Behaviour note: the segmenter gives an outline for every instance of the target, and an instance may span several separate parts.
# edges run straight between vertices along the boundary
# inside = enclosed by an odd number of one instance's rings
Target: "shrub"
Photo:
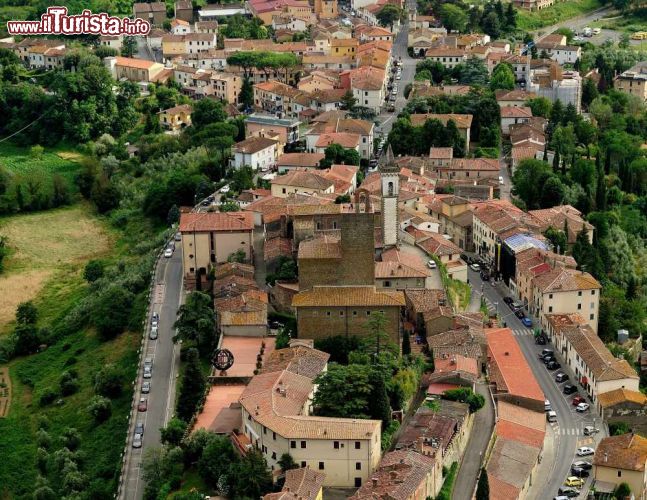
[[[96,260],[90,260],[86,265],[84,271],[84,279],[91,283],[103,277],[104,273],[104,265],[102,261]]]
[[[61,374],[60,380],[60,384],[61,394],[64,396],[68,396],[77,392],[79,388],[79,383],[78,379],[72,372],[66,371]]]
[[[43,391],[40,395],[39,400],[39,405],[44,406],[48,405],[52,403],[59,397],[59,393],[55,389],[49,388]]]
[[[96,394],[102,396],[112,398],[118,397],[121,393],[123,385],[123,380],[121,375],[114,365],[106,365],[96,374],[94,388]]]
[[[112,410],[112,405],[111,401],[107,398],[100,396],[94,396],[90,401],[87,407],[88,411],[95,421],[95,422],[100,423],[105,421],[111,416]]]

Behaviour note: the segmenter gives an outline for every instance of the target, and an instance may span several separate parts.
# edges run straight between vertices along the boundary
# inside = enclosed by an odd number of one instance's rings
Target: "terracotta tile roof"
[[[511,152],[511,156],[514,160],[519,161],[530,158],[535,158],[536,153],[538,150],[538,148],[529,146],[527,147],[523,147],[513,146]]]
[[[453,418],[440,415],[430,408],[424,406],[419,408],[410,419],[408,425],[402,429],[396,445],[396,450],[405,448],[417,451],[422,454],[426,448],[433,448],[430,443],[432,439],[439,444],[436,448],[440,448],[443,452],[449,445],[456,431],[456,427],[457,421]]]
[[[254,271],[254,266],[249,264],[240,263],[234,262],[227,262],[216,266],[214,272],[214,278],[219,279],[224,278],[231,275],[237,275],[242,276],[253,277]]]
[[[353,133],[340,132],[338,133],[325,133],[320,135],[315,145],[316,148],[324,148],[332,144],[338,144],[345,148],[349,148],[354,149],[360,144],[360,135]]]
[[[453,147],[430,147],[429,158],[432,159],[453,159]]]
[[[464,158],[453,158],[448,166],[436,167],[442,170],[457,170],[466,171],[464,170],[485,172],[488,171],[497,172],[500,170],[499,159],[477,158],[468,159]]]
[[[555,335],[561,335],[570,343],[582,360],[591,371],[597,381],[621,380],[626,378],[637,379],[638,375],[626,360],[616,358],[607,348],[602,341],[589,325],[577,314],[548,314],[545,319],[552,325]]]
[[[527,107],[515,106],[502,106],[500,110],[502,118],[528,118],[533,117],[531,108]]]
[[[424,279],[430,275],[424,268],[412,267],[402,263],[394,261],[389,261],[385,262],[375,262],[375,279],[402,278],[422,278]]]
[[[435,48],[432,48],[426,51],[426,58],[435,57],[465,57],[466,53],[464,49],[445,47],[439,47]]]
[[[545,436],[546,421],[544,413],[533,411],[523,407],[502,401],[497,401],[498,418],[496,425],[495,432],[497,436],[515,441],[537,448],[543,448]]]
[[[217,232],[221,231],[228,232],[251,232],[254,226],[253,215],[248,212],[206,212],[204,213],[183,213],[180,218],[179,231],[184,233],[199,232]]]
[[[253,154],[261,151],[265,149],[270,148],[277,145],[278,141],[264,137],[251,137],[240,142],[235,144],[232,149],[236,152],[247,154]]]
[[[457,355],[436,360],[435,365],[434,375],[443,373],[458,372],[466,374],[474,377],[474,379],[478,378],[479,372],[478,364],[476,359],[470,357],[466,357],[462,355]]]
[[[372,439],[375,434],[380,432],[381,422],[377,420],[319,417],[305,414],[305,409],[313,389],[313,378],[284,370],[261,374],[254,376],[240,398],[240,402],[248,414],[257,422],[287,439],[334,439],[365,440]]]
[[[529,92],[525,90],[516,89],[512,90],[499,89],[495,91],[496,101],[515,101],[524,102],[537,96],[534,92]]]
[[[568,243],[575,243],[577,236],[583,229],[587,231],[591,231],[595,228],[581,216],[581,212],[575,208],[569,205],[560,205],[548,209],[532,210],[528,212],[547,228],[551,226],[557,229],[564,230],[565,226],[568,230]]]
[[[375,286],[316,286],[309,290],[301,292],[294,297],[292,304],[295,307],[343,307],[348,306],[377,307],[381,306],[388,307],[401,307],[405,305],[404,294],[398,291],[392,291],[376,290]]]
[[[305,188],[325,191],[334,185],[331,181],[315,172],[307,171],[294,170],[282,175],[276,177],[269,182],[273,185],[280,185]]]
[[[278,237],[266,239],[263,249],[264,259],[267,263],[268,262],[283,256],[292,254],[292,240],[288,238]]]
[[[605,408],[619,404],[628,403],[632,403],[643,406],[647,406],[647,396],[641,392],[621,388],[613,390],[598,395],[598,401],[601,406]]]
[[[447,255],[459,255],[463,251],[456,244],[437,233],[427,233],[428,237],[416,241],[416,246],[421,248],[430,255],[442,256]]]
[[[490,487],[489,500],[507,500],[519,498],[519,496],[521,489],[510,484],[488,472],[488,480]]]
[[[601,440],[597,447],[593,462],[597,467],[608,467],[616,469],[620,469],[638,471],[645,471],[645,465],[647,461],[647,439],[636,434],[630,433],[619,436],[608,437]]]
[[[488,329],[486,333],[490,368],[499,375],[496,386],[497,392],[505,392],[514,395],[543,402],[545,398],[544,394],[534,376],[510,328]]]
[[[300,241],[298,252],[298,259],[342,259],[342,252],[339,237],[329,235],[325,235],[309,240]]]
[[[440,303],[446,303],[446,292],[442,289],[422,289],[418,290],[414,289],[407,289],[404,291],[407,304],[415,313],[422,313],[426,311],[430,311],[438,307]]]
[[[150,69],[153,65],[158,64],[154,61],[140,59],[117,56],[116,59],[116,65],[121,66],[139,69]]]
[[[527,445],[518,441],[507,439],[499,436],[496,441],[492,450],[486,469],[488,473],[488,479],[492,476],[496,477],[500,481],[509,485],[518,490],[523,488],[536,463],[541,449]],[[506,498],[506,500],[513,498],[518,498],[518,493],[517,495],[505,497],[497,496],[497,498]],[[492,482],[489,488],[493,491]],[[508,490],[510,488],[505,488],[504,491]]]
[[[533,279],[533,287],[535,287],[542,293],[550,293],[586,290],[601,289],[600,283],[590,274],[575,270],[557,267],[552,270],[538,276]]]
[[[453,120],[458,128],[466,129],[471,127],[473,115],[469,114],[441,114],[425,113],[423,114],[414,114],[410,115],[410,120],[413,126],[422,126],[428,120],[435,119],[441,121],[445,126],[449,120]]]
[[[319,496],[320,491],[326,476],[324,473],[312,470],[308,468],[300,468],[286,471],[285,482],[281,492],[268,494],[263,497],[263,500],[316,500]]]
[[[285,370],[314,379],[324,370],[330,356],[329,354],[306,346],[298,345],[300,346],[290,347],[273,351],[264,362],[261,373],[275,372]]]
[[[349,498],[359,500],[377,499],[402,500],[407,500],[414,498],[414,494],[434,471],[435,459],[412,451],[401,450],[388,452],[383,456],[377,469],[372,473],[367,481]]]
[[[310,167],[317,167],[319,163],[325,156],[323,153],[286,153],[278,157],[277,164],[279,166]]]

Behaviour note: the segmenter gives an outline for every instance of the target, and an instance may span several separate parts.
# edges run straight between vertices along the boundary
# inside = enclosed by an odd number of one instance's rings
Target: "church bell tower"
[[[396,246],[399,242],[399,214],[398,205],[399,183],[399,175],[400,169],[395,162],[390,143],[384,156],[380,162],[379,169],[381,180],[382,202],[381,206],[382,218],[383,241],[385,247]]]

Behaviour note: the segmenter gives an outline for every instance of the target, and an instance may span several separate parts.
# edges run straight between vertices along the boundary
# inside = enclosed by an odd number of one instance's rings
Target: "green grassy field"
[[[538,11],[530,12],[520,9],[517,10],[518,14],[518,29],[526,31],[532,31],[564,21],[568,19],[582,15],[601,7],[602,5],[599,0],[573,0],[561,1],[557,0],[553,6]]]
[[[614,16],[608,19],[603,18],[598,21],[591,23],[591,27],[598,27],[604,29],[609,29],[623,32],[630,35],[639,31],[647,31],[647,9],[639,9],[639,10],[621,15],[622,16]],[[647,47],[647,41],[643,41],[644,46]]]
[[[79,169],[79,165],[77,160],[81,158],[81,155],[62,148],[53,149],[46,149],[41,158],[37,159],[30,156],[30,148],[21,147],[7,142],[0,144],[0,166],[4,167],[11,173],[15,175],[37,175],[43,178],[50,178],[54,174],[59,174],[70,182],[73,180],[74,175]]]

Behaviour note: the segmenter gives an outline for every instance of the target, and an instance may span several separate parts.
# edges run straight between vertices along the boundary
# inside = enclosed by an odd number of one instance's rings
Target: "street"
[[[146,451],[161,446],[160,429],[166,426],[174,411],[176,380],[178,372],[180,344],[174,344],[172,340],[175,332],[173,327],[181,298],[182,286],[182,247],[178,244],[171,258],[161,258],[156,270],[151,302],[153,311],[159,313],[159,335],[156,341],[149,339],[150,325],[150,315],[145,328],[144,353],[141,361],[148,357],[153,358],[152,378],[148,379],[151,383],[150,393],[142,395],[141,390],[143,367],[139,365],[136,380],[135,394],[137,402],[141,396],[148,399],[147,412],[138,412],[133,408],[135,418],[131,418],[128,435],[126,454],[126,467],[123,472],[119,498],[129,500],[142,499],[145,485],[141,475],[141,464]],[[138,449],[132,448],[132,440],[136,421],[144,424],[143,447]]]
[[[602,438],[604,429],[599,420],[595,421],[589,410],[584,413],[577,413],[571,402],[575,394],[568,396],[564,395],[562,390],[563,384],[555,383],[554,376],[560,371],[568,374],[570,378],[569,382],[574,384],[576,379],[572,371],[565,367],[559,353],[555,352],[555,356],[562,366],[559,370],[549,371],[538,357],[543,348],[553,348],[552,344],[536,345],[532,329],[524,327],[521,322],[503,300],[505,285],[499,282],[496,286],[482,282],[478,273],[468,268],[468,279],[475,292],[479,294],[482,290],[491,313],[496,310],[502,322],[513,331],[523,353],[534,375],[557,416],[557,423],[546,424],[552,427],[555,440],[553,444],[554,456],[542,458],[551,461],[547,477],[538,474],[529,493],[529,498],[543,499],[556,496],[559,488],[570,474],[570,467],[573,461],[580,458],[575,456],[577,446],[590,446],[595,448],[595,442]],[[587,425],[596,425],[601,431],[594,438],[583,436],[583,428]],[[589,477],[586,485],[590,485],[591,480]],[[581,492],[589,491],[585,486]],[[586,461],[593,457],[584,457]],[[579,498],[585,498],[582,493]],[[537,322],[533,317],[533,323]]]

